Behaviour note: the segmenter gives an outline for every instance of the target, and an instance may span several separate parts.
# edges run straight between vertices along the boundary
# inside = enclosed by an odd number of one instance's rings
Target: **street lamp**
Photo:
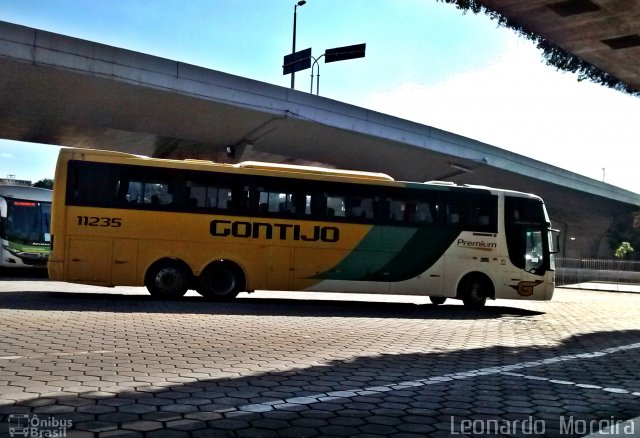
[[[325,50],[325,53],[317,58],[311,56],[314,61],[311,67],[311,86],[310,93],[313,94],[313,69],[317,64],[317,71],[316,94],[319,95],[320,66],[319,62],[321,58],[325,57],[325,63],[328,63],[364,57],[366,49],[366,44],[358,44],[354,45],[334,48]]]
[[[324,54],[317,58],[316,58],[312,56],[313,61],[311,68],[311,82],[310,93],[313,94],[313,80],[314,76],[313,71],[314,68],[317,64],[317,88],[316,86],[317,91],[316,94],[319,95],[319,90],[320,70],[319,72],[320,67],[319,60],[326,55]]]
[[[306,0],[299,0],[294,6],[293,34],[292,53],[292,54],[296,52],[296,26],[297,8],[298,6],[302,6],[306,4]],[[294,89],[295,81],[295,72],[291,72],[291,89]]]

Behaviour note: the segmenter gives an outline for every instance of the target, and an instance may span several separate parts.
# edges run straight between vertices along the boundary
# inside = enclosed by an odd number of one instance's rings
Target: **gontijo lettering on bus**
[[[314,242],[319,241],[332,243],[337,242],[340,238],[340,232],[339,228],[331,226],[315,226],[305,229],[300,225],[295,224],[258,222],[238,221],[220,220],[216,219],[211,222],[210,227],[210,232],[212,236],[218,237],[259,238],[284,240],[305,241]]]

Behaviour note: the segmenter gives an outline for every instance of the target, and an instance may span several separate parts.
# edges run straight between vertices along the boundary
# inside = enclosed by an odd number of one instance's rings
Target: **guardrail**
[[[640,261],[630,261],[606,259],[598,259],[576,258],[556,257],[556,284],[559,286],[593,281],[606,282],[635,283],[640,283]]]

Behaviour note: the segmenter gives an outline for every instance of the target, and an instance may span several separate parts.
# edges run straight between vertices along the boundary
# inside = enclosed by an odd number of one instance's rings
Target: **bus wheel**
[[[458,294],[462,299],[465,306],[471,308],[480,308],[485,305],[487,297],[492,295],[492,285],[490,280],[484,276],[480,275],[471,275],[464,278],[459,285]]]
[[[432,304],[437,305],[441,305],[445,303],[446,299],[446,297],[444,297],[430,296],[429,298]]]
[[[198,292],[206,298],[217,301],[226,301],[231,300],[237,296],[240,291],[244,288],[244,277],[240,268],[230,263],[219,262],[211,265],[205,269],[200,278]]]
[[[187,291],[190,279],[188,270],[181,264],[172,260],[164,260],[152,265],[147,272],[145,279],[145,284],[151,295],[157,298],[168,299],[177,299],[183,296]]]

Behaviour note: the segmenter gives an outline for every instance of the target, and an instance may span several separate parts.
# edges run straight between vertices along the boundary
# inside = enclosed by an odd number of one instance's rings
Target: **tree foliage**
[[[619,246],[616,249],[614,254],[616,258],[626,258],[629,254],[633,252],[634,250],[630,243],[625,241],[626,242],[621,242]]]
[[[617,253],[620,247],[627,247],[631,250],[625,253],[625,258],[628,258],[634,250],[634,248],[640,248],[640,209],[626,214],[620,214],[616,216],[608,232],[608,242],[615,256],[618,257]],[[634,259],[637,258],[637,254],[634,254]]]
[[[476,0],[437,0],[444,3],[452,4],[465,13],[469,11],[475,14],[482,12],[497,22],[499,26],[506,27],[515,31],[520,35],[533,42],[542,53],[543,57],[547,64],[561,70],[577,74],[579,81],[588,80],[601,85],[636,96],[640,96],[640,91],[629,86],[613,76],[601,70],[577,56],[572,54],[549,42],[539,35],[529,31],[521,25],[493,10],[481,4]]]
[[[45,178],[40,180],[33,184],[34,187],[36,187],[48,189],[52,190],[53,188],[53,183],[54,183],[53,179],[47,178]]]

